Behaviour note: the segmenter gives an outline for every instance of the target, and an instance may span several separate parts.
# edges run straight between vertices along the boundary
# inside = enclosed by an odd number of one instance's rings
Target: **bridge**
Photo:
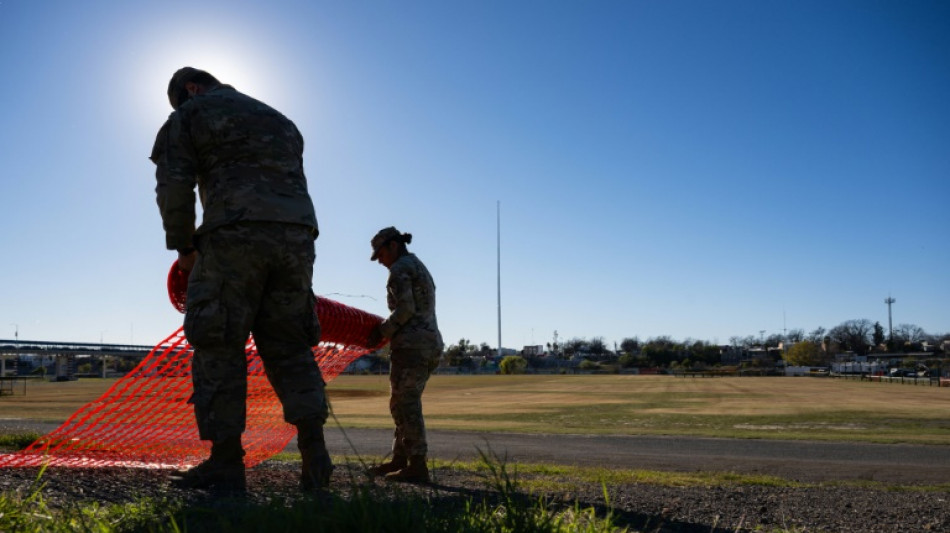
[[[0,355],[6,356],[10,355],[31,354],[63,355],[67,354],[80,355],[99,355],[132,356],[144,357],[153,349],[154,345],[111,344],[95,343],[62,342],[17,340],[6,340],[0,339]]]
[[[126,359],[136,359],[140,360],[149,354],[153,349],[153,345],[112,344],[96,343],[64,342],[0,339],[0,378],[7,374],[7,365],[8,359],[15,359],[21,356],[35,356],[52,358],[55,362],[53,379],[74,379],[76,357],[87,356],[99,360],[102,364],[102,372],[105,376],[106,366],[105,361],[110,357],[120,357]]]

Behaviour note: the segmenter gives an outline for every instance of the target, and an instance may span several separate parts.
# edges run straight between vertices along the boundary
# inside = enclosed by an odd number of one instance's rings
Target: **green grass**
[[[78,531],[97,533],[109,533],[121,531],[138,531],[155,521],[157,517],[165,516],[170,508],[168,502],[142,501],[120,504],[100,504],[96,502],[78,502],[73,505],[60,509],[52,509],[41,496],[43,469],[32,485],[22,492],[3,492],[0,496],[0,531],[23,533],[70,533]]]
[[[25,496],[8,492],[0,495],[0,530],[31,533],[87,531],[103,532],[143,531],[165,533],[312,531],[357,532],[369,531],[455,533],[578,533],[621,532],[630,530],[616,524],[612,512],[572,505],[557,505],[522,491],[517,479],[509,473],[507,465],[493,457],[483,456],[482,470],[490,497],[455,496],[434,501],[419,492],[386,492],[377,485],[353,483],[349,490],[315,495],[303,495],[293,500],[273,500],[266,503],[252,503],[236,498],[215,499],[204,504],[190,505],[180,501],[142,501],[126,504],[101,505],[95,502],[86,502],[53,510],[41,497],[42,471]]]
[[[24,449],[42,436],[41,434],[30,432],[26,432],[22,433],[16,433],[0,435],[0,449],[10,449],[15,450]]]

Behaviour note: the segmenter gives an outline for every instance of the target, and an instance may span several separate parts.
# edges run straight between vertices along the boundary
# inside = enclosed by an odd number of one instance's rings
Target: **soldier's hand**
[[[178,265],[179,269],[185,272],[189,272],[193,269],[195,264],[197,260],[198,254],[193,248],[189,253],[183,253],[179,252],[178,259]]]
[[[380,328],[378,325],[373,327],[368,336],[366,342],[368,347],[375,347],[382,343],[383,337],[380,330]]]

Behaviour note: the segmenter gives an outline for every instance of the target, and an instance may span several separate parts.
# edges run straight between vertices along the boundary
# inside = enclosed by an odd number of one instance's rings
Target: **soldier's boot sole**
[[[398,456],[394,456],[392,460],[370,468],[368,470],[368,474],[375,476],[384,476],[390,473],[397,472],[407,466],[408,462],[407,458]]]
[[[426,483],[430,482],[430,478],[425,456],[413,456],[409,458],[407,466],[397,471],[388,474],[384,477],[387,481],[417,483]]]
[[[242,491],[246,490],[246,472],[243,462],[226,462],[209,459],[192,468],[175,474],[171,478],[172,486],[183,489],[202,489],[211,488],[229,490]]]

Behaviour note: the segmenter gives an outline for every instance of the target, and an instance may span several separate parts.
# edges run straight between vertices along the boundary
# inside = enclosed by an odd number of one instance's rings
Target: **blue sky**
[[[448,344],[464,338],[497,346],[496,207],[501,202],[502,345],[513,348],[575,337],[602,337],[609,343],[665,335],[727,343],[730,337],[825,327],[863,317],[887,325],[887,296],[895,297],[893,324],[914,323],[930,333],[950,332],[950,4],[937,1],[533,1],[395,2],[250,1],[162,2],[0,0],[0,228],[0,339],[156,344],[182,321],[166,300],[165,277],[175,255],[165,250],[149,154],[156,131],[170,112],[164,92],[169,76],[182,65],[199,67],[278,108],[296,122],[306,139],[305,165],[321,228],[314,282],[315,292],[377,314],[385,314],[385,268],[369,261],[371,235],[388,224],[415,235],[410,248],[428,265],[437,282],[439,323]]]

